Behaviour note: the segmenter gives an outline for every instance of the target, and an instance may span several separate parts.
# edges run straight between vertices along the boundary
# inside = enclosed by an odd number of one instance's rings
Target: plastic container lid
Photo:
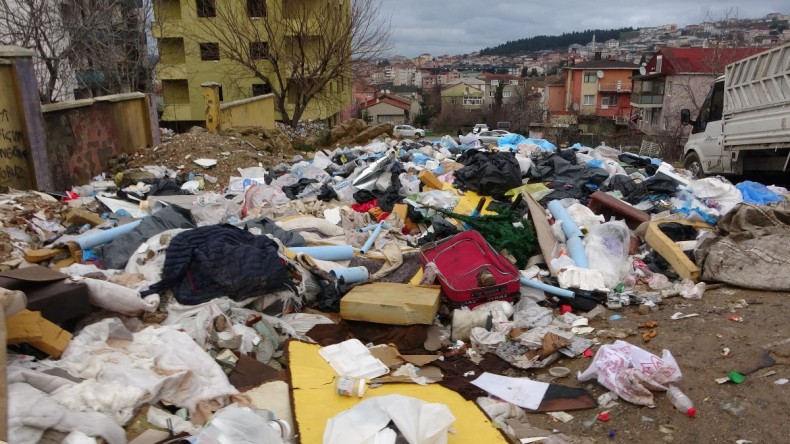
[[[686,413],[689,417],[695,417],[696,415],[696,409],[692,407],[693,408],[689,408]]]
[[[388,367],[372,355],[365,345],[357,339],[351,339],[340,343],[324,347],[318,350],[321,357],[328,362],[331,367],[340,375],[355,378],[372,379],[385,374],[389,371]]]

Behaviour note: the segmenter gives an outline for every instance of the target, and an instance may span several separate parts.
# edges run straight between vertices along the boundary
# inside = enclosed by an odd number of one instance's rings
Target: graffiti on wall
[[[30,160],[30,153],[25,144],[25,138],[21,123],[13,111],[3,107],[0,111],[0,186],[6,186],[19,188],[23,188],[29,186],[30,176],[29,162]]]

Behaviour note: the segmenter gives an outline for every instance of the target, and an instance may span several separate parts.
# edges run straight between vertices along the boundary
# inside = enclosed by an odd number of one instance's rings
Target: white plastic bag
[[[232,404],[217,412],[212,418],[208,424],[196,437],[195,444],[222,444],[226,443],[243,444],[258,444],[262,443],[273,444],[284,444],[282,436],[272,427],[268,424],[268,420],[255,413],[252,409]]]
[[[654,406],[654,401],[652,391],[666,391],[669,384],[679,381],[682,376],[680,369],[674,358],[668,350],[664,350],[661,358],[627,342],[618,340],[613,344],[601,346],[588,369],[584,372],[578,374],[579,381],[586,381],[595,378],[602,385],[612,391],[625,400],[638,405]]]
[[[602,272],[604,276],[604,282],[608,288],[613,288],[622,281],[628,272],[628,263],[630,244],[630,230],[623,221],[612,221],[591,228],[584,241],[586,255],[591,268]]]

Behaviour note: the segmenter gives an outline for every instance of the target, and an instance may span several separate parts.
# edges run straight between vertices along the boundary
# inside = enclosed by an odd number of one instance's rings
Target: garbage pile
[[[212,172],[237,155],[231,150],[219,160],[195,155],[181,160],[199,165],[205,172],[185,176],[163,165],[140,165],[145,176],[102,177],[59,200],[39,193],[14,192],[2,196],[4,252],[0,285],[9,328],[9,434],[12,442],[37,442],[53,432],[76,442],[177,442],[291,442],[358,443],[369,442],[452,442],[453,436],[473,436],[482,443],[536,438],[553,432],[529,427],[529,413],[543,412],[564,423],[574,418],[567,411],[605,408],[618,399],[644,407],[668,401],[690,417],[696,414],[691,400],[682,393],[682,370],[668,349],[658,356],[640,347],[658,334],[657,324],[645,323],[638,336],[600,327],[599,321],[637,305],[639,313],[651,313],[671,298],[703,298],[707,282],[722,282],[752,288],[787,291],[790,223],[786,189],[749,182],[733,184],[722,178],[696,179],[664,162],[603,146],[560,149],[547,141],[512,135],[491,146],[463,136],[461,145],[448,135],[434,143],[380,138],[364,144],[317,151],[312,158],[265,164],[254,156],[222,176]],[[597,399],[587,389],[558,383],[572,373],[559,363],[591,357],[579,381],[596,380],[611,392]],[[146,427],[130,432],[142,420]]]

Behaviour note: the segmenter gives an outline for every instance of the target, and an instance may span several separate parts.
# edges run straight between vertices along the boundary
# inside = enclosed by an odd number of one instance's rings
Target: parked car
[[[481,143],[486,144],[497,144],[499,138],[504,135],[498,132],[494,131],[483,131],[479,133],[478,132],[477,137]]]
[[[476,124],[473,128],[472,132],[474,133],[472,134],[477,134],[484,131],[488,131],[489,129],[487,125],[488,124]]]
[[[490,131],[504,136],[505,135],[511,134],[510,132],[505,130],[499,129],[495,130],[492,130]]]
[[[405,138],[409,137],[413,138],[418,139],[425,136],[425,129],[416,128],[410,125],[398,125],[394,127],[393,134],[396,137],[401,138]]]
[[[505,121],[503,121],[497,123],[497,129],[509,131],[511,127],[510,128],[510,123]]]

